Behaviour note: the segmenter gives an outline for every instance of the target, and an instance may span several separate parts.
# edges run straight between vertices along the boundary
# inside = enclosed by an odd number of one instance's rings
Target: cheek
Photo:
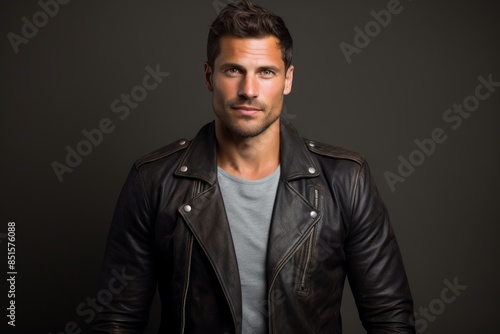
[[[231,95],[232,93],[236,88],[235,89],[235,84],[226,80],[216,80],[218,81],[214,81],[214,92],[217,96],[224,97]]]
[[[267,87],[265,87],[263,91],[268,98],[269,99],[275,101],[279,101],[283,99],[284,89],[285,91],[285,85],[283,84],[278,84],[280,85],[273,84],[275,85],[270,85]]]

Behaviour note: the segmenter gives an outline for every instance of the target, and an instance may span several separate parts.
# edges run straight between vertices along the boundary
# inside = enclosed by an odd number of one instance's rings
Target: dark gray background
[[[31,19],[40,8],[36,0],[0,2],[1,52],[1,196],[0,233],[7,233],[7,221],[17,222],[17,325],[13,333],[60,333],[70,320],[86,331],[86,318],[78,315],[75,308],[89,297],[95,297],[106,238],[115,202],[133,160],[180,137],[192,137],[201,125],[212,119],[209,93],[205,90],[202,73],[208,27],[216,15],[217,1],[72,1],[60,7],[59,11],[16,55],[6,35],[10,32],[21,34],[22,16]],[[455,131],[442,119],[445,110],[474,93],[480,75],[500,82],[499,2],[491,0],[461,1],[401,0],[403,10],[348,64],[338,45],[342,42],[353,44],[355,25],[361,28],[373,19],[369,11],[387,9],[387,1],[308,1],[262,0],[256,2],[282,15],[295,39],[295,77],[293,93],[286,100],[286,115],[305,136],[361,152],[366,156],[389,210],[405,261],[417,309],[437,304],[447,279],[468,287],[434,319],[428,322],[424,333],[498,333],[497,317],[500,310],[498,218],[500,176],[498,172],[499,160],[500,87]],[[117,127],[60,183],[50,165],[54,161],[64,162],[67,144],[74,148],[83,137],[81,130],[96,128],[102,118],[110,118]],[[392,193],[384,177],[385,171],[397,172],[399,154],[407,158],[416,147],[413,140],[428,138],[434,128],[443,128],[448,138]],[[141,83],[147,66],[157,66],[171,75],[122,121],[110,109],[111,102]],[[362,333],[350,292],[346,289],[343,311],[345,333]],[[151,316],[151,334],[159,321],[156,301]],[[2,310],[7,306],[5,279],[1,279]],[[7,253],[5,238],[0,238],[2,255]],[[3,311],[0,318],[4,327],[7,320]],[[2,264],[2,278],[7,264]]]

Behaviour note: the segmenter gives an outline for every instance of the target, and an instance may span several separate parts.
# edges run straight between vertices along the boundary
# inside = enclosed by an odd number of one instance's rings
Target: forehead
[[[261,38],[243,38],[232,36],[223,36],[220,40],[220,53],[215,62],[224,63],[228,62],[235,63],[248,62],[255,63],[268,62],[275,66],[284,66],[280,44],[278,39],[273,36],[268,36]]]

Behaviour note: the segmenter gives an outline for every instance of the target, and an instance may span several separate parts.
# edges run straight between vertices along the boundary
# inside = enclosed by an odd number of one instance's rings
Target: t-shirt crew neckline
[[[280,165],[278,165],[278,167],[272,173],[268,175],[263,178],[255,180],[250,180],[237,177],[229,173],[220,167],[219,166],[217,167],[219,174],[233,181],[241,184],[252,185],[259,185],[268,182],[272,179],[276,177],[276,175],[280,173]]]

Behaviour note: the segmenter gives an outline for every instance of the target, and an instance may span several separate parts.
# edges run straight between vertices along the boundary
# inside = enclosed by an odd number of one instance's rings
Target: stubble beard
[[[245,127],[238,124],[242,122],[252,122],[255,118],[251,116],[240,116],[236,118],[228,116],[227,114],[219,115],[218,113],[217,117],[221,122],[226,131],[234,136],[239,138],[246,139],[256,137],[260,135],[266,131],[269,127],[277,121],[280,116],[279,112],[275,117],[270,118],[264,117],[264,118],[261,124],[258,124],[252,127]]]
[[[221,112],[216,112],[216,117],[220,120],[221,124],[229,134],[235,137],[245,139],[256,137],[263,133],[273,124],[279,119],[281,113],[277,113],[274,117],[267,106],[259,103],[251,103],[239,101],[232,101],[223,105],[224,110]],[[250,127],[241,126],[237,123],[250,123],[254,121],[256,117],[241,115],[235,115],[232,106],[236,105],[244,105],[254,107],[261,109],[260,113],[265,113],[261,123]]]

